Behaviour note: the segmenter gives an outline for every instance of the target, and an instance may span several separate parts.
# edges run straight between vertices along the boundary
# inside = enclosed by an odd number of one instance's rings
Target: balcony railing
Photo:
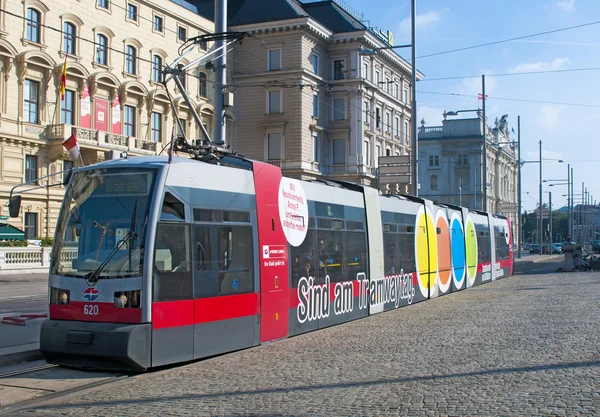
[[[46,138],[50,140],[59,140],[64,141],[69,138],[72,132],[74,132],[83,149],[88,145],[95,146],[109,150],[112,149],[120,149],[135,153],[148,154],[155,155],[159,148],[157,142],[147,141],[139,138],[113,133],[63,124],[56,125],[48,125],[46,131]]]
[[[267,160],[266,162],[270,164],[275,166],[280,167],[282,166],[282,161],[280,160]]]

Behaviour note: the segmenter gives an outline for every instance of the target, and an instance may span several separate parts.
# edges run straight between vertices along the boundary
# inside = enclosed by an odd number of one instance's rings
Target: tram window
[[[291,257],[291,275],[292,279],[291,288],[297,288],[299,280],[303,277],[307,278],[311,277],[316,278],[317,271],[316,268],[315,243],[316,233],[314,229],[309,227],[306,238],[300,246],[296,247],[291,247],[290,251]]]
[[[194,228],[194,241],[195,255],[194,262],[195,266],[194,275],[194,297],[214,297],[219,294],[217,278],[218,266],[218,261],[215,256],[216,246],[216,242],[215,235],[216,231],[214,226],[202,226],[196,225]]]
[[[251,292],[253,291],[253,249],[252,228],[247,226],[233,226],[229,227],[216,227],[218,239],[217,247],[218,253],[218,275],[219,295],[227,295]]]
[[[495,240],[496,252],[497,260],[502,260],[509,259],[510,254],[509,246],[506,240],[507,235],[503,226],[494,226],[495,236]]]
[[[170,193],[168,191],[165,195],[162,210],[161,216],[161,220],[177,220],[184,221],[185,217],[184,204]]]
[[[484,263],[491,262],[491,247],[489,231],[488,227],[487,220],[483,220],[479,221],[476,218],[475,223],[477,244],[478,250],[478,254],[479,262]]]
[[[153,276],[154,298],[155,301],[164,301],[184,299],[191,299],[193,296],[193,285],[191,268],[189,244],[190,240],[190,230],[188,225],[178,224],[159,223],[155,244]]]
[[[367,267],[366,260],[367,262],[366,245],[366,232],[346,232],[346,249],[345,253],[346,257],[346,264],[347,268],[346,275],[348,280],[356,279],[358,273],[367,273]]]
[[[326,276],[330,276],[330,283],[347,281],[347,269],[345,255],[345,232],[341,231],[323,231],[319,230],[317,233],[318,245],[318,263],[317,267],[318,275],[317,284],[324,284]]]
[[[229,222],[246,223],[250,223],[250,212],[220,210],[202,209],[195,208],[194,211],[194,221],[201,222]]]

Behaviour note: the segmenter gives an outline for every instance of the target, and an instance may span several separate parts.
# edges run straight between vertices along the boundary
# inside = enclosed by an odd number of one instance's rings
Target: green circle
[[[474,278],[476,273],[477,267],[477,243],[475,227],[473,222],[469,219],[467,222],[465,237],[467,260],[467,264],[468,274],[470,278]]]

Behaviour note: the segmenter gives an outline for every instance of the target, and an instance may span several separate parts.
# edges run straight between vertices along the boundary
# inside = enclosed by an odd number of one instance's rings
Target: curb
[[[0,366],[13,365],[18,363],[27,362],[43,359],[41,352],[39,349],[37,349],[18,352],[0,356]]]

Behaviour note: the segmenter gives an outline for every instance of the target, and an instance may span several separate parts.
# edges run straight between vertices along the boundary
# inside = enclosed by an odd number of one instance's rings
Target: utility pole
[[[538,232],[538,236],[540,248],[540,255],[543,255],[543,213],[542,206],[543,198],[542,183],[543,179],[542,174],[542,142],[540,139],[539,144],[539,213]]]
[[[226,48],[225,47],[216,62],[215,111],[214,115],[215,131],[215,145],[224,146],[226,142],[226,121],[224,109],[224,98],[226,82]],[[215,33],[222,33],[227,31],[227,0],[215,0]],[[214,43],[217,49],[225,46],[225,40],[218,40]]]
[[[568,164],[568,190],[567,195],[568,211],[567,209],[568,217],[568,229],[570,235],[571,225],[571,208],[570,191],[571,185],[570,187],[571,179],[571,171],[570,164]]]
[[[518,130],[517,128],[518,134],[517,148],[518,156],[517,160],[518,166],[518,230],[518,238],[517,242],[518,246],[518,258],[520,259],[522,256],[522,216],[521,212],[522,208],[521,193],[521,152],[520,119],[520,114],[518,117]]]
[[[552,219],[552,192],[549,192],[549,247],[550,255],[552,254],[553,248],[553,237],[552,232],[553,234]]]
[[[487,145],[486,122],[486,106],[485,83],[485,76],[486,75],[482,74],[482,99],[483,103],[482,107],[483,125],[483,174],[482,179],[483,193],[482,210],[486,212],[488,211],[487,208]]]
[[[568,193],[570,193],[571,207],[571,217],[570,228],[569,233],[571,237],[571,241],[574,241],[574,225],[575,221],[574,204],[574,174],[573,169],[572,167],[570,172],[571,174],[571,182],[570,184]]]
[[[411,93],[412,97],[412,116],[411,125],[413,149],[413,179],[414,187],[413,194],[418,197],[419,193],[418,159],[419,158],[417,132],[417,112],[416,89],[416,70],[417,72],[416,63],[416,0],[411,0],[411,53],[412,75],[412,89]]]

